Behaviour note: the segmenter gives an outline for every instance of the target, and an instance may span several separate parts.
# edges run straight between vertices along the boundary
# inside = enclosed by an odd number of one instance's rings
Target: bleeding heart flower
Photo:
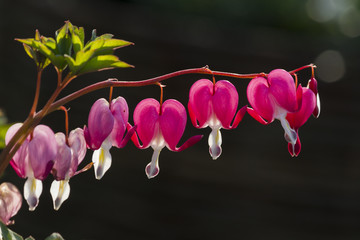
[[[207,79],[200,79],[193,84],[190,90],[188,108],[191,121],[196,128],[204,128],[208,126],[212,129],[212,131],[208,139],[210,155],[214,160],[218,158],[222,151],[221,145],[222,143],[222,139],[220,130],[221,128],[230,129],[236,128],[242,119],[246,112],[246,106],[243,107],[236,113],[238,105],[238,94],[234,85],[228,81],[224,80],[217,81],[215,84]],[[233,124],[231,124],[233,120]]]
[[[180,147],[176,147],[185,129],[187,118],[186,110],[182,104],[176,100],[172,99],[167,100],[161,105],[157,100],[150,98],[141,101],[135,108],[133,117],[134,119],[134,123],[137,128],[138,138],[134,133],[132,139],[134,143],[138,148],[143,149],[148,148],[150,145],[154,150],[151,162],[146,166],[145,171],[148,178],[154,178],[159,172],[159,163],[158,165],[160,151],[166,146],[171,151],[179,152],[197,143],[202,137],[201,135],[194,136],[189,139]],[[140,143],[138,137],[140,138],[142,145]]]
[[[11,165],[19,176],[23,178],[27,178],[24,188],[24,198],[26,199],[29,206],[29,210],[32,211],[37,207],[42,190],[42,180],[44,180],[50,172],[54,164],[54,160],[57,153],[57,146],[54,133],[48,126],[43,125],[39,125],[34,128],[33,133],[28,136],[10,162]],[[21,126],[21,123],[17,123],[10,127],[6,134],[5,141],[7,144]]]
[[[52,196],[54,208],[56,210],[58,210],[63,202],[69,197],[70,191],[70,187],[69,182],[70,178],[82,171],[77,172],[77,168],[84,158],[86,153],[86,142],[85,142],[83,130],[78,128],[70,132],[69,137],[67,142],[64,134],[60,132],[55,134],[56,142],[57,140],[58,151],[52,171],[55,178],[51,185],[50,192]]]
[[[5,182],[0,185],[0,221],[1,221],[6,225],[14,224],[14,221],[11,221],[10,218],[17,214],[17,213],[21,207],[22,203],[22,197],[18,189],[13,184],[6,182]]]
[[[111,104],[103,98],[97,100],[93,105],[90,111],[88,121],[88,127],[84,126],[84,134],[87,145],[90,149],[95,150],[93,154],[92,160],[94,164],[95,175],[96,179],[101,179],[105,173],[111,166],[112,158],[109,150],[113,146],[120,148],[124,147],[131,137],[135,130],[136,129],[130,128],[124,138],[125,132],[127,128],[129,111],[126,100],[122,97],[117,98],[112,100]]]
[[[302,92],[301,88],[296,89],[294,81],[291,75],[286,71],[281,69],[277,69],[270,72],[266,78],[262,77],[257,77],[251,80],[247,89],[247,95],[249,103],[253,108],[248,108],[247,111],[256,120],[263,124],[269,124],[275,119],[279,120],[285,132],[285,139],[294,146],[297,140],[297,133],[289,124],[286,118],[287,114],[295,112],[300,109],[302,100]]]
[[[311,89],[306,88],[302,88],[300,84],[297,89],[301,89],[302,93],[302,104],[300,110],[294,113],[288,113],[286,117],[286,119],[289,123],[291,128],[295,130],[297,134],[298,130],[308,119],[317,107],[317,102],[316,97],[314,93]],[[292,156],[296,156],[300,153],[301,147],[300,139],[298,134],[297,135],[297,140],[294,144],[290,142],[288,144],[288,148],[289,152]]]

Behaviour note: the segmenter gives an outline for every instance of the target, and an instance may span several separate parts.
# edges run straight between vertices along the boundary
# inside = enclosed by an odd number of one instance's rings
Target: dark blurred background
[[[140,80],[182,69],[207,66],[214,70],[241,73],[268,72],[276,68],[291,70],[310,63],[317,63],[316,75],[319,83],[322,111],[319,119],[311,118],[300,130],[302,151],[299,157],[293,158],[289,155],[281,126],[277,121],[268,126],[263,126],[247,115],[237,129],[230,131],[223,130],[223,155],[214,162],[208,154],[207,137],[211,129],[196,130],[189,122],[179,145],[192,135],[205,134],[204,139],[195,146],[179,154],[163,149],[160,158],[161,173],[154,179],[148,181],[143,169],[151,159],[152,149],[138,150],[130,142],[125,149],[112,149],[113,165],[101,181],[95,180],[93,170],[72,178],[70,197],[57,212],[53,210],[49,189],[53,177],[46,179],[39,206],[34,212],[28,212],[26,202],[15,218],[16,224],[10,228],[22,235],[42,239],[54,232],[60,232],[65,239],[180,239],[184,240],[207,239],[328,239],[360,239],[360,160],[358,152],[360,146],[358,120],[360,116],[359,83],[358,71],[360,64],[360,2],[356,0],[261,1],[257,0],[154,0],[102,0],[52,0],[12,1],[0,0],[0,107],[6,114],[9,122],[22,122],[27,116],[34,96],[36,71],[33,63],[14,39],[33,37],[36,28],[45,36],[51,36],[68,19],[75,25],[84,27],[88,40],[92,29],[97,28],[98,34],[111,33],[116,37],[134,42],[135,46],[119,49],[116,53],[120,59],[136,66],[136,69],[118,69],[81,76],[71,83],[62,96],[92,83],[114,77],[120,80]],[[108,90],[101,90],[80,98],[70,103],[70,128],[82,127],[87,121],[87,116],[93,102],[99,98],[108,96]],[[165,98],[177,98],[186,106],[190,85],[204,75],[188,75],[166,81]],[[115,89],[113,94],[125,96],[131,113],[139,101],[148,97],[159,98],[159,89],[154,86],[139,88]],[[44,104],[56,85],[55,71],[48,67],[43,76],[40,105]],[[56,131],[64,131],[63,113],[55,112],[42,122],[49,125]],[[247,80],[230,79],[238,89],[241,106],[247,104],[246,93]],[[1,181],[12,181],[22,192],[24,180],[17,177],[9,166]],[[305,86],[310,76],[310,69],[299,72],[299,81]],[[84,162],[92,161],[90,150]]]

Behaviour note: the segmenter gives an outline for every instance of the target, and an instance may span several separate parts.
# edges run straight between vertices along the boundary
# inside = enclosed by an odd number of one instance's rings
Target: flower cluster
[[[42,182],[50,173],[55,177],[50,189],[53,200],[54,209],[58,210],[63,202],[69,197],[70,191],[69,182],[70,178],[86,170],[93,165],[96,179],[101,179],[111,166],[112,158],[110,152],[111,147],[124,148],[130,138],[137,148],[144,149],[151,146],[154,150],[151,161],[145,168],[145,172],[148,178],[153,178],[159,174],[159,157],[161,150],[165,147],[174,152],[179,152],[193,145],[202,139],[202,135],[192,136],[179,147],[177,146],[185,130],[187,119],[187,112],[183,104],[173,98],[162,102],[162,93],[160,102],[152,98],[144,99],[137,105],[133,113],[134,127],[129,122],[129,110],[126,100],[122,97],[118,97],[109,102],[103,98],[99,99],[92,105],[88,119],[88,125],[82,129],[78,128],[65,135],[64,133],[54,133],[47,125],[37,125],[24,141],[12,159],[10,163],[18,175],[23,178],[27,178],[24,188],[24,195],[30,210],[34,210],[38,204],[42,189]],[[244,105],[238,111],[238,94],[234,85],[227,80],[211,81],[207,79],[200,79],[193,84],[189,92],[188,111],[193,127],[200,128],[211,127],[211,132],[208,139],[210,157],[215,160],[222,154],[222,138],[220,128],[233,129],[237,127],[247,112],[256,120],[263,124],[269,124],[275,120],[279,120],[285,132],[285,138],[288,143],[288,150],[291,156],[298,156],[301,149],[299,134],[299,128],[307,121],[311,114],[318,118],[320,111],[320,103],[316,79],[312,76],[306,88],[297,84],[290,72],[280,69],[276,69],[267,74],[257,76],[250,81],[247,88],[247,96],[250,106]],[[92,163],[81,170],[77,171],[79,164],[83,161],[87,149],[93,150]],[[7,144],[23,124],[17,123],[8,130],[6,137]]]

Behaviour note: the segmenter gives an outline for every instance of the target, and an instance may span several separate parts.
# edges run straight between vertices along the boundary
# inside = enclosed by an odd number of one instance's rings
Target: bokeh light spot
[[[344,58],[343,57],[340,52],[333,50],[327,50],[323,52],[316,58],[315,63],[317,67],[316,72],[320,80],[327,82],[335,82],[340,80],[344,75],[346,71],[345,62]]]

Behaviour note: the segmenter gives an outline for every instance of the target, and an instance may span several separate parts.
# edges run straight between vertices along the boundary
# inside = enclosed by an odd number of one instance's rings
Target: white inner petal
[[[149,179],[154,177],[157,176],[160,170],[159,165],[159,156],[161,151],[163,147],[159,148],[155,148],[153,153],[151,162],[146,166],[145,171],[146,174]]]
[[[215,160],[221,155],[222,150],[221,146],[222,142],[222,138],[220,130],[220,128],[212,128],[212,130],[209,136],[208,140],[209,148],[209,152],[214,161]]]
[[[55,210],[58,210],[61,206],[63,202],[67,199],[68,199],[70,193],[70,189],[69,180],[64,180],[58,181],[54,180],[51,185],[50,191],[53,201],[53,205]]]
[[[320,110],[321,110],[320,104],[321,106],[320,101],[319,92],[316,96],[317,100],[316,107],[317,105],[318,111],[317,118],[320,114]]]
[[[110,168],[112,162],[112,158],[109,149],[111,148],[103,148],[105,147],[103,146],[108,147],[110,146],[106,145],[103,144],[99,149],[94,151],[92,158],[93,164],[94,162],[94,167],[95,175],[96,179],[100,180],[108,169]]]
[[[39,202],[39,198],[42,192],[42,181],[39,180],[34,178],[35,177],[28,177],[28,178],[25,183],[24,188],[24,197],[26,200],[29,206],[29,209],[30,211],[34,211],[37,206]]]
[[[291,128],[288,122],[285,117],[283,117],[279,119],[284,130],[285,131],[284,136],[287,142],[291,143],[293,146],[293,148],[297,140],[297,135],[296,131]]]

